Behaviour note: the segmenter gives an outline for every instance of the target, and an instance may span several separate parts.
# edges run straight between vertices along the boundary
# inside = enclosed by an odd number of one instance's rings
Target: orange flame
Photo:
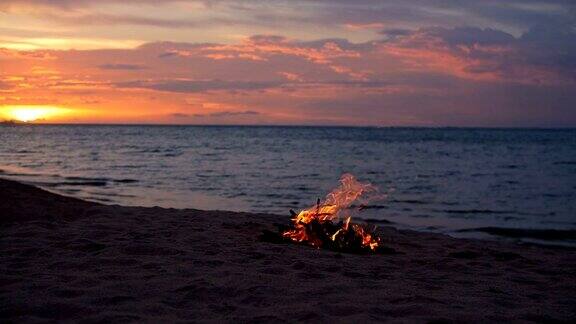
[[[369,183],[365,183],[359,182],[352,174],[343,174],[340,180],[340,186],[327,195],[323,204],[318,200],[316,206],[303,210],[292,219],[293,223],[293,228],[284,232],[282,235],[296,242],[306,242],[311,245],[317,247],[321,247],[324,243],[317,234],[310,230],[310,225],[314,222],[321,224],[331,223],[343,219],[343,221],[339,224],[340,228],[335,231],[328,237],[334,242],[345,237],[352,232],[354,238],[360,239],[362,247],[375,251],[379,244],[379,238],[375,237],[367,232],[363,227],[357,224],[350,224],[351,215],[344,215],[355,202],[359,201],[364,194],[373,194],[377,192],[377,188]]]

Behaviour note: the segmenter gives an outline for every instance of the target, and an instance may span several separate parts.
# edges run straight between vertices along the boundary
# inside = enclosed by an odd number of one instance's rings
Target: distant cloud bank
[[[559,0],[464,1],[332,0],[257,1],[221,0],[217,1],[87,0],[4,0],[0,5],[0,105],[49,104],[77,109],[74,121],[99,122],[156,122],[361,125],[396,126],[576,126],[576,2]]]

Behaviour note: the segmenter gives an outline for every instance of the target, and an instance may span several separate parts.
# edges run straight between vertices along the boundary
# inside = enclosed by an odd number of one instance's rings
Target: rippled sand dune
[[[63,320],[94,322],[157,322],[192,321],[265,322],[288,321],[331,322],[409,321],[421,322],[450,320],[487,322],[576,320],[576,250],[458,239],[436,234],[401,231],[386,226],[379,230],[386,245],[399,253],[388,255],[359,255],[343,254],[296,245],[260,242],[257,238],[263,229],[274,230],[276,223],[286,223],[288,218],[283,216],[212,211],[106,206],[51,194],[44,190],[0,179],[0,321],[29,322]]]

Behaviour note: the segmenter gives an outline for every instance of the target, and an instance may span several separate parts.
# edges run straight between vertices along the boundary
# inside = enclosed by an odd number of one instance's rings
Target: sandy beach
[[[109,206],[56,195],[37,188],[6,180],[0,180],[0,322],[78,321],[87,323],[106,322],[223,322],[246,323],[289,321],[324,322],[557,322],[576,321],[576,250],[513,244],[490,241],[457,239],[442,235],[398,230],[384,225],[377,230],[385,245],[397,253],[381,255],[359,255],[338,253],[294,244],[277,244],[260,241],[258,237],[265,230],[276,230],[276,224],[288,224],[289,216],[211,211]]]

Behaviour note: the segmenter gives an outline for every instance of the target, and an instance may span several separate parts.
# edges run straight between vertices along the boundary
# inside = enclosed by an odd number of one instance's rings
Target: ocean
[[[0,126],[0,176],[40,186],[54,192],[107,204],[226,210],[282,214],[289,218],[289,210],[307,208],[337,185],[342,173],[350,173],[379,187],[388,197],[354,213],[356,217],[404,228],[446,233],[455,236],[518,239],[530,242],[550,241],[573,244],[576,225],[576,130],[423,128],[274,127],[224,126],[114,126],[80,125],[25,125],[21,126]]]

